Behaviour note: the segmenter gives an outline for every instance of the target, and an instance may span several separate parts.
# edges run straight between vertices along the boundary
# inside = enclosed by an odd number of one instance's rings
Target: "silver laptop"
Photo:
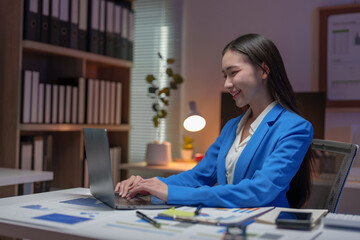
[[[107,129],[83,128],[84,137],[86,158],[87,160],[90,189],[91,194],[97,199],[115,209],[162,209],[171,207],[174,205],[168,205],[163,201],[150,195],[142,196],[137,196],[130,200],[120,197],[114,190],[114,186],[111,167],[110,151],[107,133]]]

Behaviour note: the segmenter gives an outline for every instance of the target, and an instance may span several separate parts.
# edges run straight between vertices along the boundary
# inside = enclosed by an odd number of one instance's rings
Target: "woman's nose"
[[[230,78],[226,78],[224,84],[224,88],[228,90],[231,88],[232,88],[233,84],[232,83],[229,79]]]

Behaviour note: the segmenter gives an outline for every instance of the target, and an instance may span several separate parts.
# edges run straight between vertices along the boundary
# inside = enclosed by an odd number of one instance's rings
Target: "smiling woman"
[[[138,176],[134,176],[117,184],[116,189],[124,193],[130,191],[130,198],[139,192],[145,191],[166,201],[170,204],[191,205],[200,205],[215,207],[260,207],[265,206],[288,207],[301,207],[309,197],[310,181],[310,168],[309,147],[313,137],[313,129],[311,123],[298,115],[294,93],[289,81],[279,52],[273,42],[263,36],[255,34],[247,34],[232,41],[223,49],[222,68],[225,79],[224,87],[232,96],[238,107],[248,107],[244,114],[228,121],[221,131],[220,135],[210,147],[202,160],[191,170],[165,178],[158,178],[144,179]]]

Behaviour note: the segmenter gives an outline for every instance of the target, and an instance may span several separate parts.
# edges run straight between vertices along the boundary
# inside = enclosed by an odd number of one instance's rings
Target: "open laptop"
[[[141,196],[137,196],[130,200],[121,197],[116,193],[114,191],[114,186],[111,167],[110,151],[107,133],[107,129],[83,128],[84,137],[86,158],[87,160],[90,189],[91,194],[97,199],[115,209],[161,209],[173,207],[173,205],[168,205],[163,201],[151,195]]]

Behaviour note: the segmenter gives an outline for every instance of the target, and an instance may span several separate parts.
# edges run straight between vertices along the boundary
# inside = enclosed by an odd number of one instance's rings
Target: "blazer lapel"
[[[238,124],[243,116],[245,114],[242,114],[239,118],[239,120],[235,122],[233,126],[230,127],[224,138],[224,142],[220,150],[218,158],[218,172],[217,176],[218,184],[223,185],[227,183],[225,166],[225,162],[226,156],[230,148],[231,147],[236,136],[236,132]]]
[[[260,124],[247,144],[239,158],[236,164],[234,174],[233,184],[237,184],[246,176],[247,170],[257,150],[261,146],[263,140],[269,129],[271,122],[275,121],[284,108],[281,105],[277,104],[265,117]]]

